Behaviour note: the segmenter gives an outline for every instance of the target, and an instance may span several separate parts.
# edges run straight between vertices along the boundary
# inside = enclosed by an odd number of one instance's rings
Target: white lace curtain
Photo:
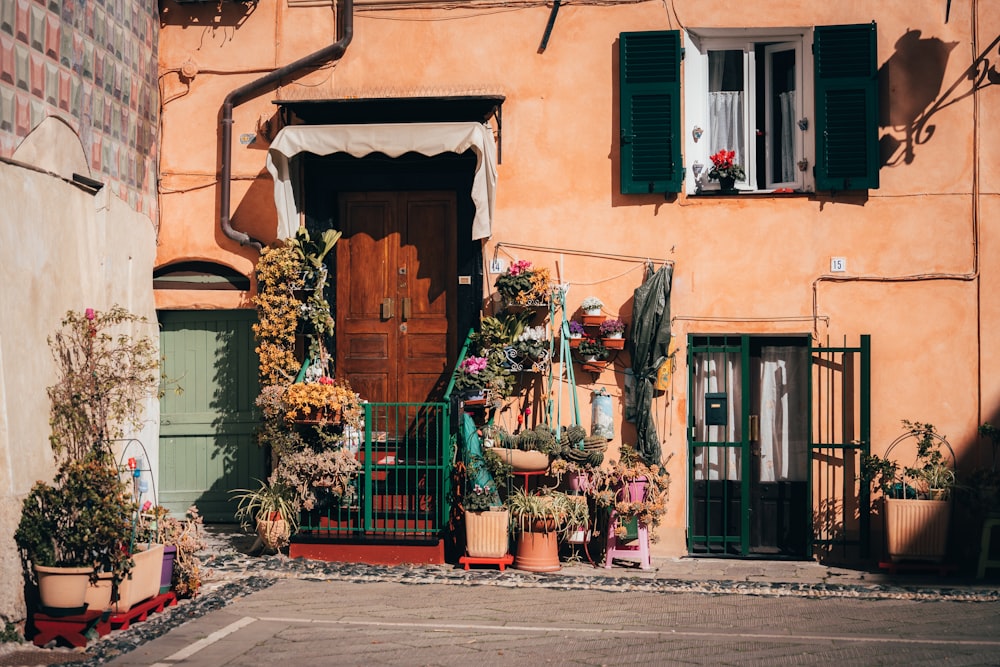
[[[753,361],[754,384],[759,388],[759,401],[750,406],[751,414],[759,415],[759,482],[806,481],[808,456],[807,412],[808,349],[800,346],[763,346],[760,358]],[[698,448],[692,462],[694,479],[740,481],[741,477],[742,372],[739,353],[717,353],[698,354],[694,360],[694,437],[698,442],[735,443],[729,446]],[[727,397],[726,425],[706,425],[705,420],[705,393],[725,393]]]
[[[728,447],[699,447],[692,463],[695,480],[741,480],[741,454],[740,447],[742,414],[740,410],[742,379],[739,354],[718,352],[698,355],[696,360],[694,396],[695,426],[695,439],[702,442],[724,443],[736,443]],[[727,395],[726,425],[705,425],[705,393],[723,393]]]
[[[780,92],[778,103],[780,115],[781,141],[781,161],[780,166],[781,172],[779,181],[785,183],[793,182],[796,178],[795,152],[794,139],[796,126],[795,113],[796,91]]]
[[[726,57],[727,51],[709,52],[709,141],[710,155],[724,149],[736,152],[735,162],[745,167],[746,148],[744,142],[743,100],[744,95],[742,90],[723,90],[724,82],[727,78],[742,81],[742,57],[734,59]],[[739,63],[739,69],[733,63]],[[729,67],[731,71],[727,71],[727,62]]]

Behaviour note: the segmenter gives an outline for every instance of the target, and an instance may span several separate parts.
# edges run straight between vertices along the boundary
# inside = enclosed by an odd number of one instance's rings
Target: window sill
[[[717,190],[703,191],[694,193],[690,193],[686,196],[690,199],[712,198],[725,197],[729,198],[740,197],[745,198],[749,197],[754,198],[791,198],[815,195],[815,192],[801,190],[797,190],[777,189],[779,190],[738,190],[734,192],[724,192]]]

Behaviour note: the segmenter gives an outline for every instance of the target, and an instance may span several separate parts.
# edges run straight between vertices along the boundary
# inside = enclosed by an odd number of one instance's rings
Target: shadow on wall
[[[881,111],[880,126],[886,129],[880,140],[881,166],[893,166],[912,163],[915,157],[915,147],[930,140],[937,128],[931,121],[938,112],[972,95],[975,91],[1000,82],[1000,76],[995,63],[991,63],[989,56],[1000,44],[1000,36],[996,37],[943,93],[944,77],[950,55],[958,42],[944,42],[936,37],[922,38],[920,31],[907,31],[895,44],[896,51],[879,70],[880,107]]]

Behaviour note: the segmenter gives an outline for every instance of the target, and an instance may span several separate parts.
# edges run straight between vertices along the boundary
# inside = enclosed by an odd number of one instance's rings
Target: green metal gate
[[[161,311],[159,315],[164,376],[183,388],[180,394],[168,390],[161,399],[160,452],[158,502],[173,513],[182,515],[194,503],[207,521],[232,522],[235,508],[230,498],[230,489],[257,487],[253,480],[266,478],[267,472],[263,450],[257,445],[254,434],[258,421],[254,403],[258,393],[258,365],[252,329],[257,314],[251,310],[226,311]]]
[[[857,547],[862,558],[867,553],[868,489],[858,484],[861,451],[867,451],[869,426],[869,337],[864,335],[858,348],[813,346],[807,337],[734,335],[689,336],[687,356],[689,373],[688,448],[688,552],[697,555],[809,557],[817,545],[826,552]]]
[[[451,435],[451,411],[448,402],[435,403],[364,403],[364,430],[355,444],[364,467],[351,483],[356,487],[342,499],[318,493],[317,506],[302,513],[299,532],[293,539],[297,542],[335,542],[412,543],[437,542],[447,521],[451,470],[456,452]]]
[[[870,487],[861,481],[861,455],[870,453],[871,404],[870,400],[871,346],[870,335],[861,335],[858,346],[813,346],[811,350],[811,396],[810,486],[814,497],[813,514],[813,547],[824,559],[839,559],[850,562],[868,558],[870,551]]]

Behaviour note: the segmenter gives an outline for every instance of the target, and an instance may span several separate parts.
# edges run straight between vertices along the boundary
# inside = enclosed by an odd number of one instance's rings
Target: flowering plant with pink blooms
[[[548,304],[551,288],[549,284],[550,276],[548,269],[534,267],[529,260],[519,260],[512,263],[508,269],[496,278],[495,285],[497,291],[506,302],[521,305],[529,305]]]
[[[56,364],[58,381],[46,389],[50,400],[51,443],[56,453],[80,461],[88,454],[111,440],[123,437],[127,430],[141,430],[145,404],[157,395],[159,358],[152,335],[157,331],[155,325],[119,306],[114,306],[107,310],[86,309],[82,312],[69,311],[62,321],[61,328],[47,340]]]
[[[508,386],[509,382],[510,371],[501,367],[493,360],[486,356],[469,356],[455,370],[454,383],[455,389],[467,395],[475,393],[487,393],[496,397],[506,396],[509,390]]]

